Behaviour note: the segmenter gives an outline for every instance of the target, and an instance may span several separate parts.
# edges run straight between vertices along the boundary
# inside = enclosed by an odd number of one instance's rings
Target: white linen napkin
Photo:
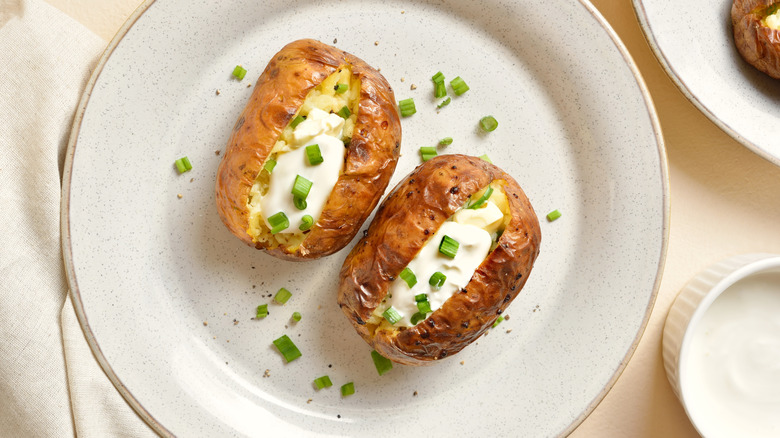
[[[87,81],[106,42],[63,13],[39,0],[0,0],[0,437],[78,437],[156,436],[125,402],[102,371],[90,350],[75,315],[68,293],[60,245],[60,194],[64,155],[76,107]]]

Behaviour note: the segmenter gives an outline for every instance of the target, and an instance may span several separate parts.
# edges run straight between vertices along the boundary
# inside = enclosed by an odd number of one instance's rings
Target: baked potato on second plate
[[[541,236],[538,220],[528,199],[515,180],[499,168],[481,159],[462,155],[442,155],[425,162],[398,184],[380,207],[366,234],[348,255],[341,269],[338,303],[360,335],[382,355],[395,362],[412,365],[429,364],[458,352],[488,329],[524,286],[539,251]]]
[[[776,79],[780,79],[780,0],[734,0],[731,11],[731,17],[733,28],[735,43],[740,55],[749,63],[761,71]]]
[[[247,244],[281,258],[293,260],[315,259],[336,252],[350,242],[383,194],[396,166],[400,151],[401,129],[396,101],[390,85],[379,72],[355,56],[314,40],[298,40],[287,45],[273,57],[257,81],[254,91],[234,127],[218,170],[216,184],[216,202],[221,219],[231,232]]]

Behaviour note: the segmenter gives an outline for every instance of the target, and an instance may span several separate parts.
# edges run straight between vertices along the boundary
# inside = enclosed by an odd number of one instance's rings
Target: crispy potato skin
[[[780,79],[780,31],[761,25],[761,20],[766,17],[763,12],[770,6],[778,2],[775,0],[734,0],[731,11],[731,18],[734,32],[735,44],[741,56],[749,63],[761,71],[776,79]]]
[[[387,186],[396,166],[400,151],[401,129],[394,93],[386,79],[376,70],[355,56],[315,40],[305,39],[288,44],[272,58],[257,81],[254,91],[234,127],[228,142],[226,152],[218,168],[216,184],[216,203],[221,219],[230,231],[244,242],[277,257],[290,260],[314,259],[336,252],[349,243],[376,205]],[[308,93],[342,65],[350,65],[353,73],[361,79],[358,113],[354,132],[348,147],[344,171],[337,181],[320,217],[300,246],[295,250],[282,246],[268,248],[254,242],[247,232],[249,216],[247,200],[254,181],[278,138],[304,101]]]
[[[525,283],[539,252],[541,233],[537,217],[527,197],[514,179],[499,168],[478,158],[461,155],[442,155],[424,163],[398,184],[379,209],[367,232],[347,257],[341,269],[338,303],[360,335],[382,355],[396,362],[411,365],[426,365],[456,353],[483,334],[517,295]],[[384,298],[392,282],[442,224],[474,194],[494,180],[506,180],[505,190],[512,214],[511,221],[501,236],[497,248],[488,255],[465,288],[451,297],[423,322],[405,329],[379,330],[372,336],[365,322]]]

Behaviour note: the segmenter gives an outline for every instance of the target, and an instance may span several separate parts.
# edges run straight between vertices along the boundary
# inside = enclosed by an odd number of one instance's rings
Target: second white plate
[[[680,1],[674,0],[632,0],[642,28],[655,54],[672,79],[686,96],[708,117],[718,126],[735,139],[753,151],[776,165],[780,165],[780,80],[772,78],[757,70],[741,58],[734,44],[730,15],[732,0],[709,1],[705,0]]]

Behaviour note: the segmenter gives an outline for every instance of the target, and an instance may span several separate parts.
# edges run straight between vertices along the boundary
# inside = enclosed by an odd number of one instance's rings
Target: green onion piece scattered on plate
[[[341,393],[342,397],[345,397],[354,394],[355,392],[354,382],[350,382],[341,386]]]
[[[439,252],[446,256],[450,258],[454,258],[458,250],[459,246],[459,242],[453,239],[449,236],[445,235],[442,240],[439,246]]]
[[[417,302],[428,301],[428,297],[427,294],[423,293],[416,295],[415,296],[415,302]]]
[[[261,319],[267,317],[269,313],[267,308],[268,304],[262,304],[257,307],[256,312],[256,319]]]
[[[383,312],[383,317],[391,323],[389,324],[394,324],[401,320],[402,316],[396,309],[391,306]]]
[[[398,102],[400,111],[400,115],[403,117],[407,117],[412,115],[416,113],[416,109],[415,104],[413,98],[408,98]]]
[[[451,101],[451,99],[452,98],[448,97],[436,106],[438,107],[436,108],[440,109],[445,106],[449,105]]]
[[[288,228],[289,226],[289,220],[286,215],[282,212],[278,212],[268,218],[268,221],[271,226],[271,233],[276,234]]]
[[[494,328],[500,324],[504,319],[504,317],[500,315],[499,316],[495,321],[492,326],[492,328]]]
[[[275,345],[286,361],[288,363],[302,356],[302,354],[295,344],[293,342],[287,335],[284,335],[279,338],[273,341],[274,346]]]
[[[239,81],[242,80],[246,76],[247,70],[240,65],[237,65],[234,69],[232,73],[232,75],[238,79]]]
[[[463,79],[459,76],[451,80],[450,84],[455,94],[459,96],[463,94],[470,89]]]
[[[187,156],[185,156],[176,160],[175,161],[175,165],[179,173],[179,174],[183,173],[192,169],[192,166]]]
[[[440,145],[445,146],[451,145],[453,143],[453,139],[450,137],[446,137],[442,139],[439,142]]]
[[[388,359],[382,356],[374,350],[371,353],[372,358],[377,371],[380,376],[384,374],[393,368],[392,362]]]
[[[497,128],[498,124],[497,120],[491,115],[481,118],[479,123],[481,128],[486,132],[492,132]]]
[[[478,158],[482,159],[482,160],[487,162],[491,164],[492,164],[492,162],[490,158],[489,158],[487,154],[484,154]]]
[[[423,162],[427,161],[437,156],[438,154],[435,147],[421,147],[420,150],[421,158]]]
[[[446,96],[447,96],[446,87],[443,81],[441,82],[435,82],[434,89],[434,97],[437,98],[442,98]]]
[[[314,384],[318,390],[332,386],[332,383],[329,377],[329,376],[326,375],[321,377],[314,379]]]
[[[409,288],[411,288],[417,283],[417,279],[414,273],[410,268],[406,267],[405,267],[400,274],[401,279],[403,279],[407,284]]]
[[[303,318],[302,317],[301,313],[296,311],[297,312],[293,312],[292,317],[293,320],[297,322],[301,322],[299,321]]]
[[[546,217],[549,222],[555,221],[556,220],[562,216],[562,214],[556,209],[547,214]]]
[[[283,287],[279,289],[279,290],[274,297],[274,301],[275,301],[279,304],[283,305],[292,297],[292,293],[288,290]]]
[[[445,78],[445,77],[441,71],[440,71],[431,77],[433,78],[431,78],[434,83],[443,82],[444,82]]]

